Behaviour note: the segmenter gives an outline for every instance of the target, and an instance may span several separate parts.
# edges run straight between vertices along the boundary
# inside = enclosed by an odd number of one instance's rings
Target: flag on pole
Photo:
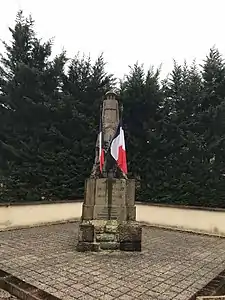
[[[102,135],[103,137],[102,130],[102,121],[100,117],[100,121],[99,136],[99,159],[100,171],[102,174],[102,171],[104,163],[104,155],[103,142]]]
[[[117,163],[118,166],[124,174],[127,174],[127,166],[126,153],[125,142],[124,131],[122,127],[122,122],[120,121],[115,135],[112,141],[110,149],[112,157],[114,158]]]

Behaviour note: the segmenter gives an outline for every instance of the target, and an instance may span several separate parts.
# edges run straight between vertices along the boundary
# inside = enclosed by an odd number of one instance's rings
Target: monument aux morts
[[[108,92],[103,100],[100,112],[100,120],[99,133],[96,145],[96,152],[94,165],[90,177],[86,181],[84,202],[82,208],[82,214],[81,221],[79,225],[79,232],[77,248],[78,251],[120,250],[127,251],[141,251],[142,228],[136,221],[135,192],[135,180],[127,178],[127,168],[126,153],[124,133],[122,125],[122,107],[120,110],[118,102],[115,92]]]

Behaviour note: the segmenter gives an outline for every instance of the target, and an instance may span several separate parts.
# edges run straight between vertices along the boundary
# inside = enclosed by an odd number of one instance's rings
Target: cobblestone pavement
[[[143,228],[143,251],[139,253],[117,252],[81,253],[75,251],[77,237],[78,223],[70,223],[10,231],[0,232],[0,268],[64,300],[80,299],[93,300],[109,300],[113,299],[126,300],[136,299],[143,300],[157,299],[161,300],[166,299],[187,300],[225,268],[225,239],[166,230],[147,227]]]
[[[19,300],[19,299],[11,295],[7,292],[1,289],[0,290],[0,300]]]

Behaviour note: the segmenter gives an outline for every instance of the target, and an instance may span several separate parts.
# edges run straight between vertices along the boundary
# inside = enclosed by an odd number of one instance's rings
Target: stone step
[[[110,233],[104,233],[100,234],[96,234],[96,241],[99,242],[114,242],[116,239],[116,234]]]
[[[117,242],[101,242],[100,245],[100,249],[105,250],[118,250],[120,246],[121,245]]]

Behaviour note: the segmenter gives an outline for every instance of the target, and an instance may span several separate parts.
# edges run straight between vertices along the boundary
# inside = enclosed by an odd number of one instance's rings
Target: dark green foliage
[[[10,29],[12,36],[12,43],[4,43],[5,51],[0,60],[0,201],[34,201],[45,199],[52,201],[56,199],[73,199],[77,197],[83,197],[84,179],[89,176],[94,161],[95,147],[99,123],[99,107],[105,92],[114,86],[113,75],[106,74],[103,56],[101,56],[93,63],[89,57],[75,56],[72,60],[68,60],[65,52],[52,58],[52,41],[42,42],[36,35],[32,18],[24,18],[22,12],[18,12],[15,27]],[[165,81],[160,81],[160,70],[152,68],[146,73],[143,66],[136,64],[131,68],[130,72],[120,84],[120,99],[124,107],[123,117],[127,147],[129,176],[137,179],[137,198],[142,201],[203,206],[225,207],[224,187],[225,161],[225,66],[222,56],[217,49],[212,48],[200,69],[195,63],[189,66],[185,62],[182,66],[176,63],[169,77]]]
[[[204,165],[208,167],[206,186],[207,187],[206,192],[209,204],[213,206],[216,202],[218,206],[224,206],[224,201],[225,199],[224,194],[225,190],[224,186],[225,172],[225,161],[224,157],[225,143],[225,64],[221,55],[217,49],[212,48],[202,67],[202,77],[203,91],[201,104],[199,110],[199,125],[198,130],[201,134],[204,142],[203,153]]]
[[[6,53],[1,59],[0,79],[1,87],[0,103],[3,110],[3,123],[0,129],[0,135],[2,166],[1,165],[4,188],[2,190],[3,198],[11,201],[23,199],[26,200],[38,200],[42,197],[52,197],[53,183],[49,176],[50,172],[56,172],[53,166],[58,139],[59,134],[55,125],[58,121],[57,116],[60,112],[61,93],[57,91],[63,74],[63,70],[66,59],[64,53],[50,61],[51,49],[51,42],[42,43],[37,38],[33,29],[33,20],[24,18],[21,11],[17,16],[15,28],[10,30],[12,34],[13,40],[9,46],[5,42]],[[56,114],[55,115],[55,111],[60,111]],[[48,188],[50,185],[50,194]]]
[[[128,166],[128,170],[130,170],[130,176],[135,177],[138,183],[138,195],[140,199],[153,198],[160,182],[161,177],[163,152],[161,143],[162,111],[161,107],[163,102],[163,94],[159,85],[159,70],[154,71],[153,69],[149,70],[146,76],[142,66],[136,65],[131,69],[130,73],[122,84],[121,89],[121,100],[124,106],[124,124],[127,140]]]
[[[224,136],[225,132],[224,123],[224,94],[225,90],[224,79],[224,65],[218,50],[212,49],[200,73],[194,62],[190,67],[185,63],[181,66],[174,62],[174,68],[168,79],[164,81],[161,87],[158,77],[158,73],[149,72],[145,75],[142,67],[135,65],[131,72],[122,85],[121,94],[124,105],[124,121],[126,126],[129,169],[132,175],[139,181],[138,196],[139,200],[164,203],[207,206],[224,206],[224,189],[222,184],[224,177]]]
[[[80,58],[76,56],[69,65],[68,73],[64,79],[64,83],[62,88],[65,95],[65,102],[70,104],[70,109],[74,110],[76,113],[73,118],[73,123],[68,124],[68,139],[73,140],[73,147],[71,150],[71,155],[76,163],[73,167],[76,175],[73,179],[74,183],[74,189],[81,195],[83,195],[84,181],[90,174],[94,162],[95,148],[99,125],[99,107],[105,93],[113,86],[114,82],[113,77],[105,73],[105,63],[101,55],[94,64],[91,64],[90,58]]]
[[[0,131],[1,171],[1,181],[5,187],[1,189],[2,200],[19,200],[62,199],[82,197],[84,179],[89,174],[91,166],[94,160],[94,149],[99,116],[99,105],[102,97],[113,81],[104,71],[104,62],[101,55],[93,66],[89,60],[81,59],[77,57],[69,63],[69,71],[67,76],[64,71],[64,66],[67,60],[64,53],[51,60],[51,42],[42,43],[37,39],[33,29],[33,22],[31,18],[25,20],[19,11],[14,29],[10,29],[14,40],[11,45],[6,45],[6,55],[2,57],[0,74],[1,86],[0,105],[2,114]]]
[[[202,86],[201,77],[194,63],[191,67],[187,67],[186,63],[182,66],[177,65],[175,61],[173,71],[165,87],[165,108],[167,124],[164,128],[167,148],[167,152],[165,161],[165,165],[167,188],[166,187],[168,200],[175,203],[198,205],[202,194],[201,182],[205,167],[201,160],[202,150],[202,138],[197,129],[197,121],[198,107],[201,100]]]

